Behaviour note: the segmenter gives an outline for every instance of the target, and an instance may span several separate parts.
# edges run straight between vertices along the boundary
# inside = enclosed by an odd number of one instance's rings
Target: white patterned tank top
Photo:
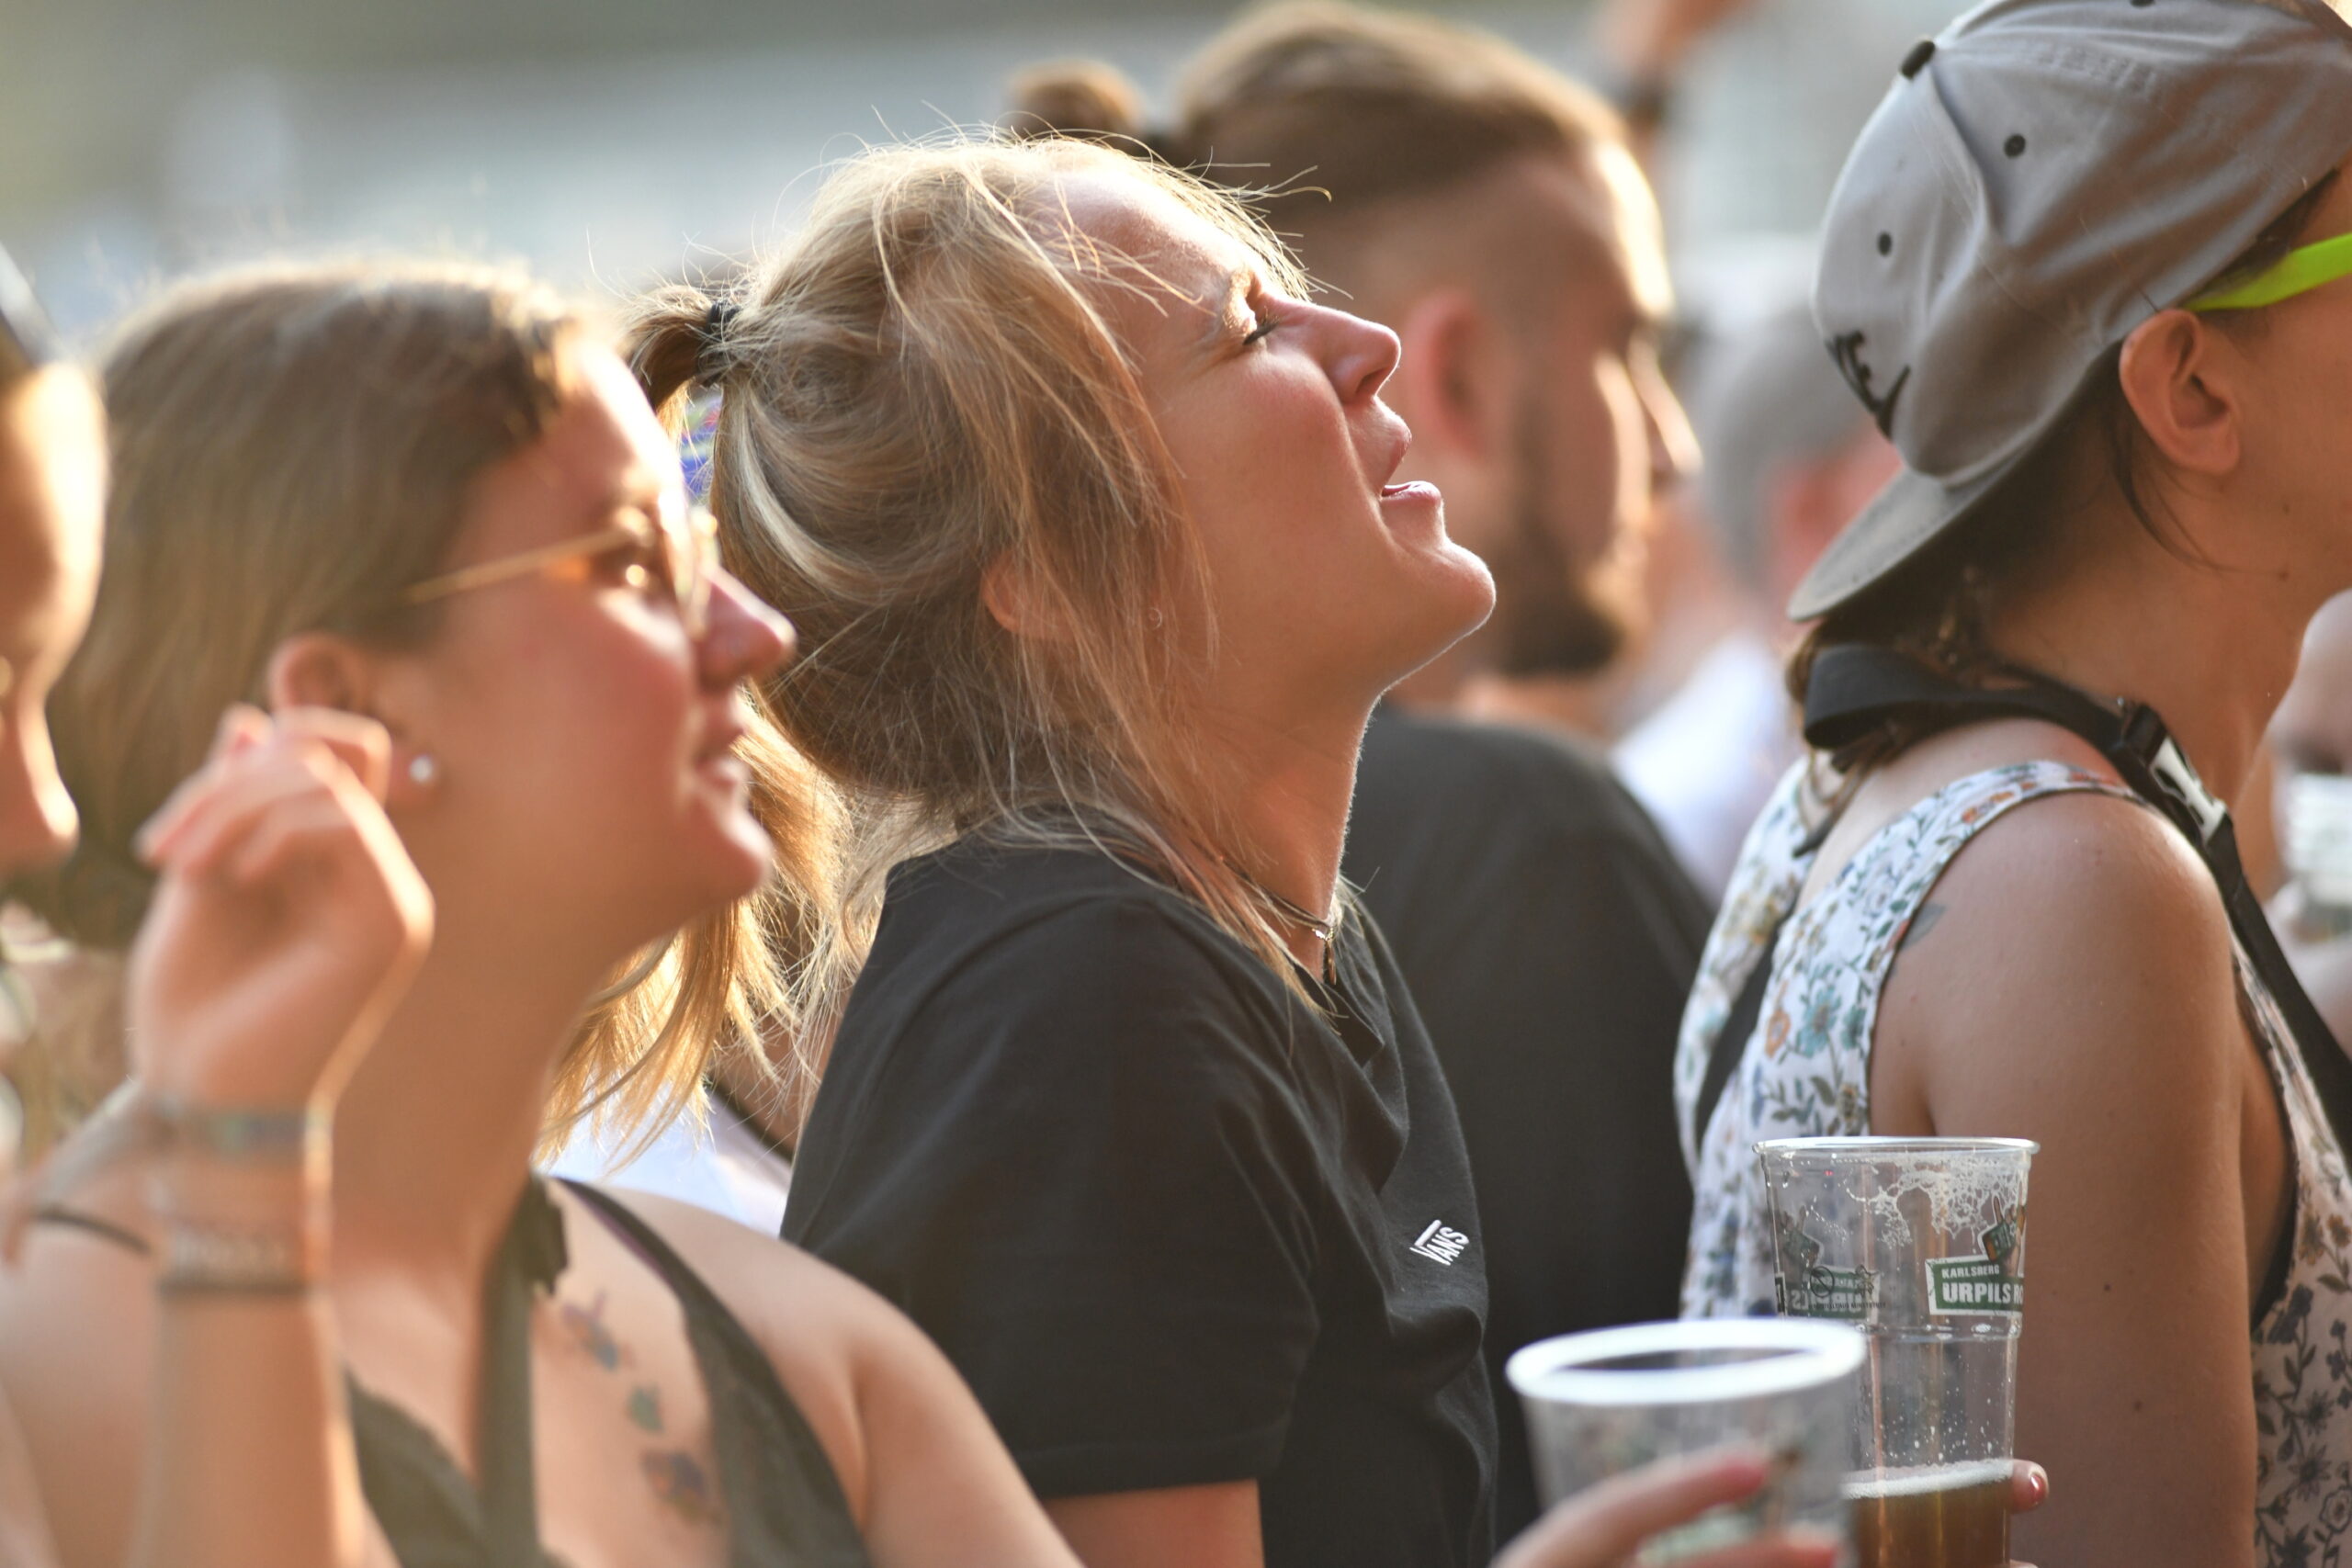
[[[1953,782],[1878,832],[1804,908],[1789,918],[1813,863],[1812,829],[1802,807],[1805,763],[1784,777],[1746,842],[1683,1018],[1675,1066],[1675,1091],[1685,1156],[1692,1171],[1696,1201],[1681,1303],[1684,1316],[1768,1315],[1775,1309],[1770,1223],[1752,1145],[1769,1138],[1869,1134],[1869,1056],[1882,990],[1910,924],[1953,856],[1976,834],[2021,804],[2060,793],[2098,793],[2137,802],[2120,784],[2066,764],[2043,761],[1995,769]],[[2235,963],[2290,1140],[2294,1178],[2291,1247],[2273,1274],[2251,1332],[2252,1371],[2259,1437],[2255,1532],[2261,1568],[2352,1562],[2352,1184],[2317,1096],[2274,1002],[2241,950]],[[1783,918],[1787,918],[1755,1029],[1706,1128],[1692,1125],[1713,1045]]]

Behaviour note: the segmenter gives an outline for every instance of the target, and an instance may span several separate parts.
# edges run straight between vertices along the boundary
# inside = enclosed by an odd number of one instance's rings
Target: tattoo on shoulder
[[[1932,901],[1923,904],[1911,919],[1898,945],[1898,952],[1906,950],[1928,938],[1946,911],[1946,907]]]
[[[637,1376],[638,1358],[614,1333],[605,1319],[608,1297],[600,1292],[591,1304],[558,1300],[558,1318],[571,1347],[602,1371],[626,1374],[625,1419],[638,1431],[656,1439],[667,1436],[660,1386]],[[718,1488],[702,1458],[684,1448],[647,1448],[641,1451],[640,1469],[658,1503],[672,1515],[689,1526],[718,1527],[725,1519]]]
[[[641,1458],[642,1470],[658,1500],[684,1523],[698,1526],[715,1526],[722,1522],[717,1491],[700,1461],[684,1450],[648,1450]]]

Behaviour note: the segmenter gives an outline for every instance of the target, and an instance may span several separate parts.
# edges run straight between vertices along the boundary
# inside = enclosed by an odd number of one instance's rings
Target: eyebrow
[[[1238,314],[1237,307],[1247,299],[1257,279],[1253,269],[1245,265],[1234,269],[1226,278],[1225,287],[1208,329],[1203,338],[1204,346],[1212,346],[1221,342]]]

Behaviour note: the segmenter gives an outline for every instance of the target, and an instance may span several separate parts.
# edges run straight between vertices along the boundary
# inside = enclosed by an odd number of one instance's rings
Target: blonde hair
[[[758,268],[729,310],[697,288],[669,288],[641,304],[630,338],[632,360],[658,408],[674,412],[693,386],[719,389],[711,492],[731,568],[797,622],[804,652],[770,689],[785,731],[849,794],[859,828],[844,889],[850,924],[872,919],[893,863],[976,831],[1034,844],[1091,844],[1178,886],[1288,981],[1294,970],[1279,928],[1229,861],[1214,768],[1194,746],[1188,700],[1206,642],[1199,553],[1136,370],[1103,313],[1108,289],[1166,298],[1141,265],[1079,231],[1061,204],[1068,181],[1110,179],[1153,192],[1247,245],[1277,288],[1303,287],[1293,264],[1241,200],[1166,167],[1090,143],[976,138],[866,151],[830,175],[797,243]],[[1057,634],[1022,637],[1001,627],[983,601],[983,576],[1003,562]]]
[[[290,635],[325,629],[391,648],[421,643],[437,626],[436,606],[402,607],[401,591],[443,568],[472,480],[541,437],[572,390],[567,349],[594,333],[580,313],[530,279],[490,268],[373,263],[262,268],[180,288],[131,321],[103,366],[115,473],[107,522],[107,567],[88,635],[51,699],[59,765],[82,813],[82,839],[68,862],[19,884],[22,897],[60,936],[99,953],[126,948],[143,917],[154,882],[131,848],[134,832],[204,757],[224,707],[262,701],[269,656]],[[559,1118],[601,1100],[607,1115],[657,1134],[663,1112],[695,1107],[716,1050],[755,1048],[763,1034],[797,1023],[793,964],[816,950],[829,893],[831,827],[804,763],[764,725],[744,740],[755,812],[776,840],[782,874],[756,897],[697,920],[587,1011],[551,1100]]]

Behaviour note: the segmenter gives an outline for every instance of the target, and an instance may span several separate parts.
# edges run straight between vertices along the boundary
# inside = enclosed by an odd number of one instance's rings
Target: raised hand
[[[199,1104],[290,1109],[330,1101],[410,981],[431,940],[432,898],[384,813],[390,745],[379,725],[345,712],[295,708],[274,717],[241,705],[225,716],[212,754],[142,829],[138,847],[161,881],[130,959],[127,1003],[133,1071],[152,1091]]]

